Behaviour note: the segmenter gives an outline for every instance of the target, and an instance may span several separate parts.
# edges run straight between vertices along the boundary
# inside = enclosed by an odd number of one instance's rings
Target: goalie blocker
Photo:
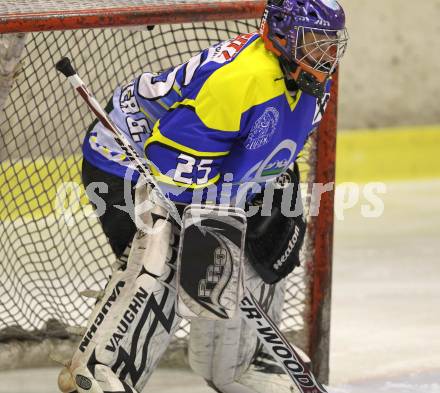
[[[271,284],[278,282],[292,272],[294,268],[300,264],[299,254],[305,237],[306,225],[303,216],[303,207],[299,184],[299,169],[295,161],[293,170],[289,169],[277,178],[275,183],[266,187],[266,191],[254,198],[253,203],[262,206],[258,213],[248,219],[248,229],[246,237],[246,252],[251,264],[265,282]],[[266,211],[270,211],[271,215],[263,215]],[[273,193],[273,198],[267,197]]]

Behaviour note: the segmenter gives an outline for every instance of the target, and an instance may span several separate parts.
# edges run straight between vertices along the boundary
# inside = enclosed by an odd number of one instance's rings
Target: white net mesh
[[[41,340],[51,337],[68,337],[67,326],[85,326],[94,301],[78,295],[82,290],[103,288],[110,273],[114,257],[98,222],[87,217],[90,212],[80,181],[81,142],[93,117],[80,103],[72,89],[60,78],[54,68],[55,61],[66,55],[73,59],[74,65],[101,103],[106,103],[114,88],[146,70],[159,71],[180,63],[204,48],[240,33],[254,31],[259,23],[255,20],[157,25],[153,30],[100,29],[33,33],[27,35],[21,62],[15,63],[8,61],[23,48],[23,35],[0,37],[0,63],[2,95],[5,105],[0,121],[0,342],[21,339]],[[313,258],[313,242],[307,237],[304,258],[308,263],[297,269],[288,279],[282,329],[298,346],[308,348],[310,322],[308,315],[310,300],[309,280]],[[303,168],[307,173],[302,181],[310,185],[313,179],[315,146],[312,140],[302,155]],[[61,207],[56,195],[81,196],[81,203],[72,206],[60,217]],[[44,1],[45,6],[58,9],[61,3],[74,8],[74,1]],[[183,342],[188,331],[188,323],[184,321],[175,338]],[[101,4],[121,6],[131,1],[94,1],[93,5]],[[14,9],[35,6],[38,2],[14,2]],[[12,2],[3,2],[0,6],[0,13],[4,11]],[[81,2],[83,8],[88,2]]]

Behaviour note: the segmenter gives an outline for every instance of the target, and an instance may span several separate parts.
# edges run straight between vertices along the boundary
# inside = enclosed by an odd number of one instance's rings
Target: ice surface
[[[360,204],[345,213],[345,221],[336,221],[332,307],[331,344],[331,380],[333,384],[349,383],[354,380],[402,375],[434,370],[439,370],[438,384],[440,380],[440,181],[387,184],[387,192],[383,197],[385,211],[380,218],[363,218],[360,213]]]
[[[416,374],[377,380],[373,379],[355,383],[328,387],[328,393],[440,393],[440,370],[439,372]],[[0,393],[58,393],[56,386],[56,381],[58,370],[54,368],[35,369],[16,371],[9,371],[0,373]],[[202,379],[189,371],[179,370],[157,369],[143,393],[213,393],[214,391],[209,388]]]

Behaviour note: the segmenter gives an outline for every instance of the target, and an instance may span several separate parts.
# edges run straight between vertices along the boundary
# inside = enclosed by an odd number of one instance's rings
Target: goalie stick
[[[89,92],[84,83],[73,68],[69,58],[65,57],[56,63],[56,69],[66,76],[71,84],[84,100],[92,111],[103,125],[114,134],[114,138],[123,151],[126,153],[128,159],[134,163],[137,170],[151,186],[157,197],[163,202],[166,209],[178,225],[181,226],[181,218],[175,205],[163,193],[158,186],[156,181],[146,166],[124,134],[110,118],[108,114],[104,111],[93,95]],[[148,161],[145,157],[145,162],[151,165],[155,165]]]
[[[261,342],[290,377],[301,393],[327,393],[323,386],[317,381],[309,367],[290,344],[279,329],[269,317],[249,290],[245,287],[244,296],[239,305],[241,315],[248,325],[254,329]],[[66,76],[73,87],[80,95],[101,123],[114,134],[114,138],[130,160],[135,164],[137,170],[150,185],[158,198],[163,202],[170,215],[178,225],[182,226],[181,218],[174,203],[165,196],[144,162],[134,149],[123,133],[110,118],[86,87],[84,83],[73,68],[69,58],[65,57],[56,63],[56,69]],[[145,158],[145,162],[150,165],[154,165]]]
[[[240,308],[241,314],[246,323],[253,328],[261,342],[272,356],[285,371],[298,388],[301,393],[327,393],[327,390],[318,382],[310,369],[309,365],[305,363],[301,357],[284,336],[280,330],[270,318],[261,306],[248,288],[245,287],[244,296],[240,303]]]

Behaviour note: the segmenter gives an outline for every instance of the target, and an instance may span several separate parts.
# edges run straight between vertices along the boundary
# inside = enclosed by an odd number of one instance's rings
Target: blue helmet
[[[269,0],[263,16],[260,28],[260,34],[267,49],[279,57],[284,70],[288,78],[294,80],[298,88],[316,97],[322,97],[325,91],[325,86],[328,79],[335,70],[345,51],[348,39],[348,35],[345,26],[345,14],[339,3],[335,0]]]

